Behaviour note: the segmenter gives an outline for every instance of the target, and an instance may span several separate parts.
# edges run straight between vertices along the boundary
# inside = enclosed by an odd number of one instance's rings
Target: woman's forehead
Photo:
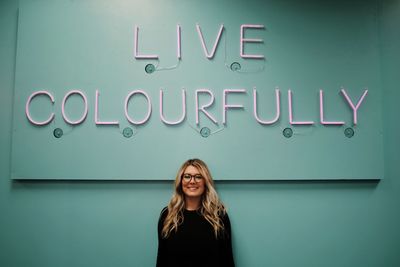
[[[200,172],[195,166],[189,165],[189,167],[188,165],[184,171],[184,173],[195,174],[199,174]]]

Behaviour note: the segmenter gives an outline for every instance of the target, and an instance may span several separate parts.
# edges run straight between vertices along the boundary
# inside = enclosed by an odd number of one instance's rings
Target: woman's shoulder
[[[222,206],[219,211],[218,213],[220,218],[223,219],[227,219],[229,220],[228,212],[226,208],[224,207],[226,206]]]
[[[165,218],[168,214],[168,207],[165,207],[161,210],[160,215],[160,220],[164,220]]]
[[[230,221],[228,213],[226,209],[224,209],[219,215],[220,219],[225,226],[226,227],[230,227]]]
[[[163,207],[160,214],[163,214],[168,212],[168,207],[166,206],[164,207]]]

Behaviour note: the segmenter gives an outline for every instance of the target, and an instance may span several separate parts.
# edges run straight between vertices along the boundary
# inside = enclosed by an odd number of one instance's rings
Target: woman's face
[[[186,197],[196,198],[200,198],[204,192],[205,190],[205,178],[201,175],[199,171],[196,167],[189,165],[184,171],[182,177],[182,189],[185,196]]]

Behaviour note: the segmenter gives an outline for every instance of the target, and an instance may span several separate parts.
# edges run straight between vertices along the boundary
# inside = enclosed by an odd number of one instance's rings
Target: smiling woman
[[[198,159],[190,159],[185,162],[178,171],[175,181],[175,191],[171,200],[167,207],[162,210],[158,224],[158,244],[157,267],[170,266],[183,266],[187,267],[204,266],[224,266],[229,267],[234,265],[231,240],[231,228],[228,215],[214,188],[214,183],[208,168],[204,162]]]

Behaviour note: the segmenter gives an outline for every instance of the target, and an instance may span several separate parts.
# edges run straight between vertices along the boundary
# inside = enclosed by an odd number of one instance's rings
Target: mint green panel
[[[12,178],[17,179],[173,179],[176,170],[170,166],[179,166],[186,158],[199,157],[208,162],[216,180],[247,180],[326,179],[383,179],[381,92],[377,12],[376,4],[357,5],[344,3],[267,1],[234,2],[228,1],[75,1],[21,1],[19,11],[12,149]],[[71,126],[64,121],[61,112],[63,98],[70,90],[80,90],[87,98],[88,113],[85,120],[77,126]],[[208,111],[217,121],[216,125],[202,112],[196,125],[196,93],[197,89],[209,89],[216,97]],[[264,55],[266,60],[246,59],[240,58],[240,28],[241,24],[256,24],[266,26],[263,30],[251,29],[245,30],[245,38],[262,39],[264,43],[246,43],[244,51],[248,54]],[[34,120],[43,121],[53,112],[55,117],[50,124],[43,126],[32,125],[25,113],[25,106],[30,94],[44,89],[54,96],[54,104],[45,96],[38,96],[32,100],[29,110]],[[266,121],[275,118],[275,88],[280,90],[280,119],[271,125],[263,125],[257,122],[253,113],[253,89],[257,90],[258,115]],[[65,108],[68,119],[77,121],[84,113],[84,100],[77,95],[72,95],[66,103]],[[128,121],[124,111],[125,99],[132,90],[141,90],[148,94],[150,103],[141,95],[134,96],[128,104],[128,116],[138,121],[146,117],[148,104],[152,106],[149,120],[142,125],[134,125]],[[205,57],[196,28],[196,22],[201,26],[207,48],[211,51],[221,23],[224,29],[213,60]],[[177,125],[168,125],[160,119],[160,89],[164,92],[164,115],[168,120],[177,121],[182,113],[182,89],[186,92],[186,119]],[[353,112],[340,91],[343,86],[355,104],[366,89],[368,93],[358,110],[358,125],[353,125]],[[134,26],[139,25],[139,54],[157,54],[160,60],[134,59]],[[227,108],[226,123],[223,123],[223,89],[244,89],[245,93],[232,93],[226,98],[229,105],[243,105],[243,108]],[[325,121],[345,121],[342,126],[327,126],[320,123],[319,90],[324,91]],[[293,92],[293,120],[315,121],[313,125],[303,126],[289,125],[288,90]],[[96,90],[98,90],[98,121],[117,121],[118,125],[95,125]],[[181,60],[177,59],[176,24],[181,25]],[[209,103],[210,95],[199,94],[200,105]],[[150,63],[156,66],[156,72],[149,74],[145,72],[145,66]],[[122,132],[127,126],[133,130],[133,137],[125,138]],[[343,132],[350,126],[355,131],[354,137],[348,138]],[[291,138],[283,137],[283,130],[289,127],[294,132]],[[230,64],[237,61],[241,67],[240,71],[231,71]],[[211,136],[201,137],[200,130],[208,126]],[[63,130],[62,138],[54,138],[53,131],[58,128]]]

